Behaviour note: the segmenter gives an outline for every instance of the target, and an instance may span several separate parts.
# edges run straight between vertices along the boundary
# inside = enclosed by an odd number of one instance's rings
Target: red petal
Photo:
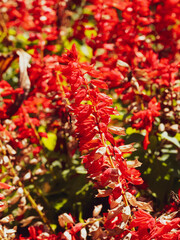
[[[5,183],[0,182],[0,189],[10,189],[11,187],[11,186]]]
[[[100,88],[104,89],[108,89],[108,86],[104,81],[100,80],[91,80],[91,83],[97,87]]]
[[[48,138],[48,136],[46,132],[39,132],[39,136],[42,137]]]

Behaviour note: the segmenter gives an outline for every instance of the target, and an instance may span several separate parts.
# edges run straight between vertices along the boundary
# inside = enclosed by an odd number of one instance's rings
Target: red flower
[[[145,129],[146,131],[146,135],[143,143],[144,147],[144,149],[147,149],[148,143],[149,145],[149,140],[148,136],[152,129],[152,125],[154,121],[154,118],[160,115],[160,111],[159,113],[160,107],[160,105],[157,101],[155,97],[148,103],[148,107],[146,110],[142,110],[138,112],[133,114],[132,121],[134,122],[132,126],[136,128],[137,129]],[[137,123],[135,122],[138,121]]]
[[[154,218],[151,215],[144,211],[140,209],[138,211],[134,213],[135,218],[132,221],[130,225],[130,228],[137,227],[138,229],[136,233],[131,232],[136,236],[134,239],[138,239],[147,240],[152,239],[150,233],[150,232],[155,226],[156,222]]]

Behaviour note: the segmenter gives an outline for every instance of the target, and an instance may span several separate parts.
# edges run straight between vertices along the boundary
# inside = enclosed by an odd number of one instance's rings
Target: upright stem
[[[70,105],[70,103],[68,99],[67,100],[66,95],[61,82],[59,77],[60,73],[59,70],[57,73],[56,71],[57,81],[57,82],[60,88],[61,93],[63,98],[66,99],[67,104]]]
[[[22,106],[22,110],[25,116],[27,117],[29,125],[30,125],[33,130],[36,137],[39,142],[40,145],[43,149],[43,143],[39,135],[38,131],[37,131],[35,126],[32,122],[30,118],[28,113],[27,113],[23,107]],[[50,171],[54,179],[56,177],[52,174],[52,170],[49,166],[49,171]],[[45,152],[43,152],[44,156],[48,159],[48,158]],[[37,191],[40,193],[42,193],[42,191],[40,190]],[[44,196],[42,195],[41,196],[44,200]],[[47,200],[46,201],[47,203]]]

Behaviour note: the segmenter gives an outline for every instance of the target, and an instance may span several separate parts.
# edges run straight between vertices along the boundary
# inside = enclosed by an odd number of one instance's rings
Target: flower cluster
[[[163,101],[163,94],[166,88],[172,86],[177,87],[178,82],[179,56],[178,58],[179,46],[178,40],[179,36],[179,28],[178,17],[179,13],[179,1],[141,1],[137,0],[133,1],[95,1],[89,0],[90,5],[86,6],[87,12],[81,20],[78,19],[74,26],[74,36],[78,39],[84,41],[92,48],[93,54],[91,61],[102,73],[104,77],[104,81],[108,84],[109,88],[116,88],[117,93],[124,103],[129,105],[130,112],[134,115],[132,118],[132,126],[136,128],[136,124],[133,123],[139,114],[139,119],[145,123],[140,128],[146,130],[144,142],[145,150],[149,144],[149,139],[148,135],[152,131],[152,127],[154,123],[154,117],[161,115],[160,107],[155,109],[158,113],[154,114],[149,107],[150,101],[157,101],[159,106]],[[86,20],[93,16],[96,25],[90,27]],[[86,33],[90,28],[93,33],[90,37]],[[145,122],[142,112],[147,113]],[[176,95],[177,89],[172,92]],[[159,92],[160,88],[162,92]]]

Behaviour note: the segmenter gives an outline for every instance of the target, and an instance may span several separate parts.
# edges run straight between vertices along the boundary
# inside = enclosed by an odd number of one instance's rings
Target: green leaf
[[[57,203],[54,205],[55,209],[59,211],[67,202],[68,200],[69,199],[66,198],[62,199],[62,201]]]
[[[126,134],[129,135],[134,134],[132,133],[137,133],[137,130],[131,127],[128,127],[126,130]]]
[[[48,132],[47,134],[48,138],[43,137],[41,138],[44,145],[49,151],[53,151],[56,145],[57,139],[57,138],[56,134],[52,132]],[[44,126],[40,126],[38,130],[38,132],[46,132],[46,128]]]
[[[166,131],[164,132],[161,134],[160,134],[162,139],[165,139],[172,143],[179,148],[180,148],[180,144],[176,137],[170,137]]]
[[[55,224],[50,224],[51,227],[53,231],[55,231],[57,227],[57,225]]]
[[[87,174],[87,172],[83,165],[81,165],[76,168],[76,172],[79,174]]]

